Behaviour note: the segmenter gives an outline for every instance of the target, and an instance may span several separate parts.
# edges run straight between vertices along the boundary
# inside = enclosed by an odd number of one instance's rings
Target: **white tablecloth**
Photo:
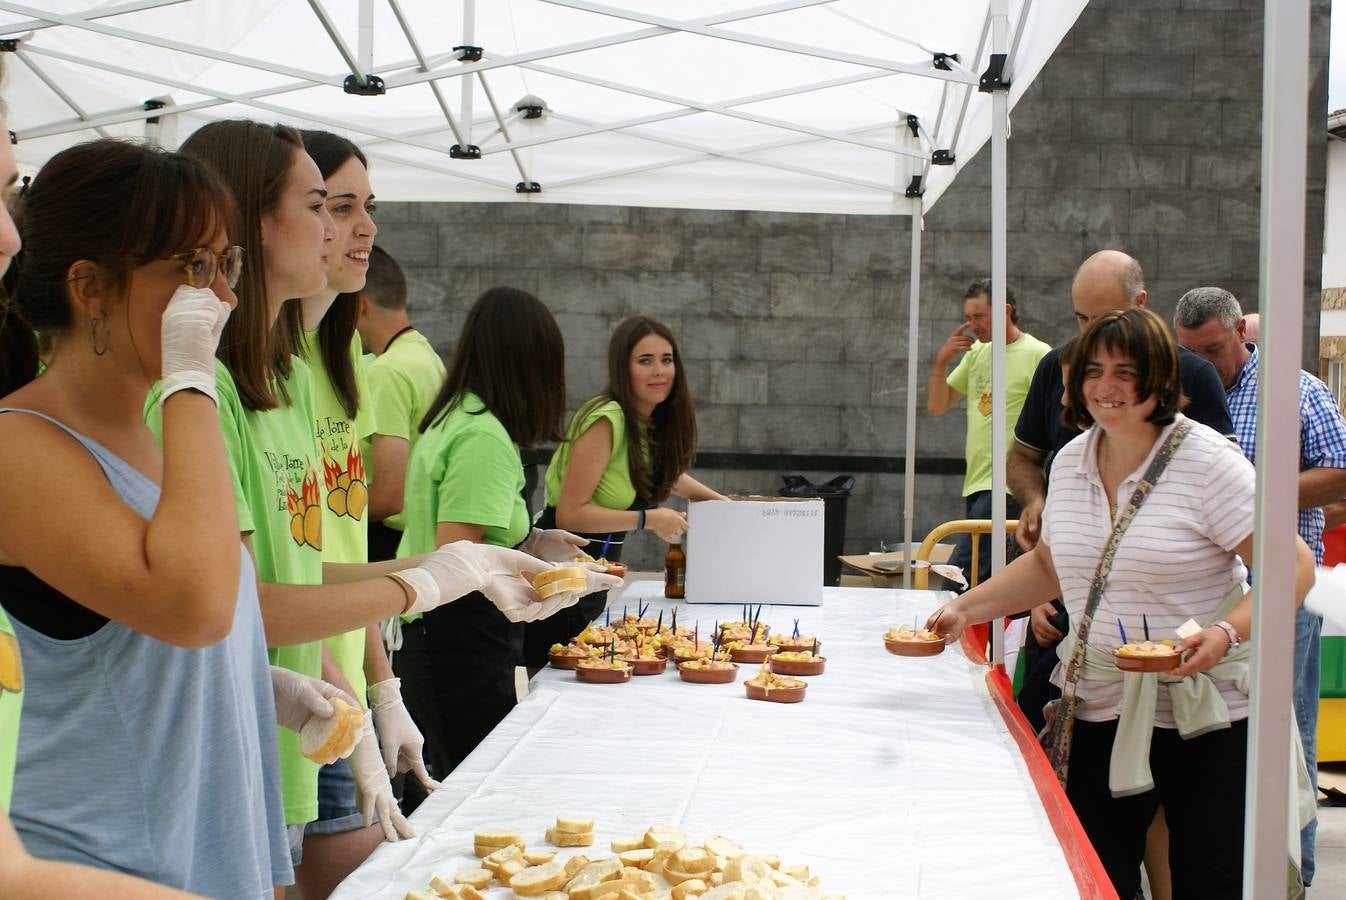
[[[753,852],[778,854],[784,864],[807,863],[829,892],[856,898],[1078,897],[1080,892],[1020,754],[987,690],[984,666],[972,663],[956,645],[934,658],[899,658],[886,653],[880,635],[888,626],[923,620],[941,598],[935,592],[828,588],[823,607],[765,607],[761,617],[777,631],[789,631],[798,617],[801,632],[819,636],[827,674],[810,679],[806,701],[790,705],[748,701],[742,683],[756,667],[744,666],[735,684],[711,686],[684,684],[673,670],[620,685],[581,685],[572,673],[546,669],[533,680],[532,691],[412,817],[417,838],[383,846],[336,890],[334,899],[393,898],[473,864],[472,831],[488,824],[521,828],[530,846],[544,846],[543,833],[559,814],[595,816],[597,840],[589,855],[607,855],[611,837],[640,834],[652,823],[676,824],[696,840],[716,833],[732,837]],[[738,619],[740,608],[679,605],[678,621],[709,635],[716,619]],[[659,583],[637,582],[612,604],[614,616],[641,598],[654,598],[649,615],[672,608]]]

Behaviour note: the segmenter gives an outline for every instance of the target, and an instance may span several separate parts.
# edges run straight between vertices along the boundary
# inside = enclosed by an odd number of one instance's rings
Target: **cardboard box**
[[[906,554],[903,550],[888,553],[872,554],[842,555],[838,557],[846,566],[870,576],[874,587],[902,587],[905,572]],[[954,548],[952,544],[937,544],[932,550],[930,562],[936,564],[947,562]],[[938,587],[941,582],[937,580],[931,587]]]
[[[686,602],[737,605],[752,603],[796,605],[820,605],[822,601],[823,571],[824,507],[823,500],[752,496],[690,503],[688,512]]]

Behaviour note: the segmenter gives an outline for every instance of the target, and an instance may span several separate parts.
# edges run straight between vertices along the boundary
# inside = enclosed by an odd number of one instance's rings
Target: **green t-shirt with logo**
[[[404,534],[398,550],[399,557],[430,552],[437,548],[436,533],[438,522],[484,525],[483,543],[515,548],[530,532],[530,521],[522,494],[525,484],[520,452],[499,420],[485,409],[479,397],[469,392],[452,412],[432,425],[422,436],[410,454],[407,467],[407,482],[419,488],[406,494]]]
[[[11,625],[4,612],[0,609],[0,807],[7,811],[11,804],[24,685],[23,672],[19,646]]]
[[[221,362],[216,360],[216,385],[219,398],[218,416],[231,472],[236,510],[242,532],[251,535],[251,548],[261,582],[310,585],[322,584],[322,476],[313,426],[314,418],[312,374],[304,360],[294,357],[291,377],[285,382],[291,404],[266,411],[250,411],[242,403],[231,375]],[[298,734],[282,727],[278,730],[284,806],[287,824],[304,824],[317,818],[317,765],[300,755]],[[271,663],[312,677],[321,678],[321,641],[268,649]],[[155,384],[146,401],[146,420],[157,436],[161,436],[160,385]]]
[[[349,351],[360,402],[354,421],[347,415],[323,363],[316,332],[305,332],[300,351],[312,370],[315,434],[321,455],[323,532],[322,537],[322,561],[335,563],[362,564],[368,562],[368,486],[362,442],[373,432],[373,414],[361,359],[362,347],[358,333],[353,338]],[[364,671],[365,629],[360,628],[326,639],[325,643],[359,700],[363,703],[367,684]]]
[[[445,365],[428,340],[416,330],[406,330],[394,338],[382,354],[367,361],[366,377],[369,385],[369,402],[376,420],[374,433],[407,440],[413,448],[420,438],[419,425],[445,381]],[[404,529],[404,515],[399,513],[384,519],[384,524],[396,530]]]
[[[637,493],[631,477],[627,447],[626,418],[617,400],[599,403],[596,398],[582,405],[570,422],[566,441],[559,445],[552,457],[545,477],[546,505],[555,507],[560,495],[572,444],[600,420],[606,419],[612,426],[612,442],[609,458],[591,497],[592,504],[606,509],[623,510],[632,508]],[[648,446],[645,463],[649,464]]]
[[[975,342],[946,380],[949,386],[967,397],[967,430],[965,448],[967,467],[963,491],[964,496],[992,489],[992,344],[985,342]],[[1015,426],[1039,361],[1052,348],[1024,331],[1017,340],[1006,346],[1006,449],[1013,446]]]

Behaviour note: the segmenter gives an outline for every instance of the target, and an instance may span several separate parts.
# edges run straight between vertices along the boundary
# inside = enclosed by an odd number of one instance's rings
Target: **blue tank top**
[[[11,817],[27,849],[36,856],[112,869],[215,898],[272,898],[272,885],[293,883],[281,796],[273,693],[254,569],[240,541],[242,568],[233,627],[228,637],[204,649],[176,648],[110,620],[86,638],[57,640],[13,620],[22,655],[26,682]],[[157,485],[106,448],[46,416],[41,416],[66,431],[92,454],[121,498],[142,517],[152,517],[161,491]]]

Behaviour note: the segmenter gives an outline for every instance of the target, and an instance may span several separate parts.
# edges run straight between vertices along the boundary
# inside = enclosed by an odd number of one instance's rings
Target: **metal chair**
[[[979,566],[980,541],[975,539],[981,535],[991,533],[993,524],[991,520],[981,519],[975,520],[965,519],[945,522],[935,527],[925,538],[916,552],[913,562],[925,562],[927,565],[914,565],[912,585],[915,589],[927,590],[930,571],[928,563],[935,546],[948,535],[968,533],[972,536],[969,581],[972,586],[976,585]],[[1007,535],[1013,535],[1017,528],[1018,520],[1007,520],[1005,526]]]

